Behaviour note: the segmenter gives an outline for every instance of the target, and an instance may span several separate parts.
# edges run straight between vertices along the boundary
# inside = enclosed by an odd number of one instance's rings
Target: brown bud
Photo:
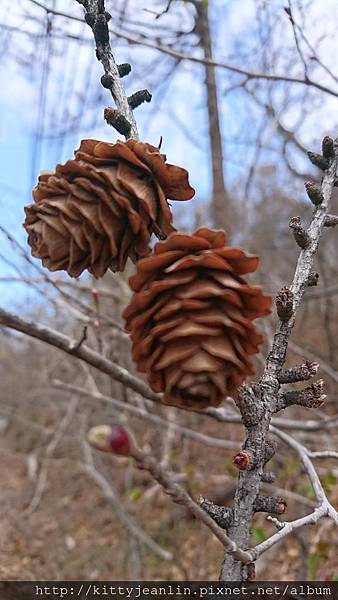
[[[325,136],[322,142],[322,152],[324,157],[328,159],[333,158],[334,156],[334,144],[333,139],[329,136]]]
[[[288,321],[291,317],[293,313],[293,302],[294,296],[292,291],[288,287],[283,287],[278,293],[276,297],[276,303],[277,313],[279,317],[282,321]]]
[[[243,450],[242,450],[233,458],[233,462],[236,466],[238,470],[242,471],[249,470],[252,468],[253,462],[253,458],[251,453],[247,451]]]
[[[144,89],[139,91],[128,97],[128,102],[131,108],[134,109],[141,105],[142,103],[146,102],[150,102],[152,98],[152,96],[148,90]]]
[[[306,182],[305,183],[305,188],[308,196],[312,203],[316,206],[320,205],[323,201],[324,198],[322,193],[321,188],[319,185],[312,181],[308,181]]]
[[[309,245],[310,239],[308,234],[304,227],[302,226],[300,216],[296,216],[291,218],[289,222],[289,226],[293,233],[296,242],[300,248],[304,249]]]
[[[121,135],[128,136],[131,129],[131,125],[124,115],[117,109],[110,107],[104,108],[104,118],[108,124],[115,128]]]
[[[131,71],[131,65],[128,63],[124,63],[117,65],[117,66],[120,78],[122,78],[128,75]]]
[[[317,272],[311,271],[313,272],[310,272],[307,282],[308,287],[313,287],[318,285],[319,277],[319,273]]]
[[[311,152],[307,152],[307,154],[312,164],[324,171],[328,169],[329,165],[330,164],[328,159],[319,154]]]

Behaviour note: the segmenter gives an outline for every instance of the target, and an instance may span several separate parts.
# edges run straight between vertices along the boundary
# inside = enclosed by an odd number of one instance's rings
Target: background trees
[[[303,186],[304,178],[320,179],[306,157],[306,149],[318,150],[320,138],[336,130],[337,77],[334,71],[336,3],[294,2],[285,6],[279,2],[147,2],[147,6],[132,0],[109,5],[113,48],[119,62],[131,62],[132,75],[124,80],[128,93],[146,87],[153,93],[153,103],[141,105],[136,114],[142,138],[156,144],[163,135],[163,148],[169,159],[188,168],[198,193],[195,202],[174,210],[177,222],[186,230],[205,223],[230,230],[232,241],[260,254],[263,263],[257,279],[271,294],[290,281],[298,250],[288,228],[288,220],[297,214],[309,221],[310,213]],[[13,520],[2,523],[8,534],[4,575],[38,577],[48,572],[51,577],[166,578],[216,578],[222,551],[210,535],[201,553],[199,525],[165,499],[146,474],[134,470],[131,465],[90,456],[83,445],[83,432],[92,424],[117,417],[130,425],[164,465],[197,496],[198,492],[219,504],[231,504],[236,481],[232,458],[243,438],[241,426],[228,425],[158,407],[117,381],[79,361],[3,328],[1,332],[2,429],[3,464],[9,480],[4,500],[12,509]],[[13,6],[3,2],[1,21],[4,90],[2,100],[3,124],[1,245],[3,305],[81,341],[86,330],[86,343],[115,364],[132,371],[128,340],[122,330],[121,310],[128,298],[127,273],[94,282],[85,277],[76,282],[44,272],[29,256],[21,230],[22,210],[39,171],[69,158],[82,137],[116,138],[115,132],[103,124],[102,111],[111,100],[100,84],[101,69],[94,59],[90,29],[84,24],[80,7],[60,0],[48,3],[25,0]],[[278,418],[277,425],[314,451],[335,448],[337,364],[336,274],[337,238],[329,229],[322,239],[315,267],[320,277],[320,287],[308,290],[293,334],[288,361],[290,366],[308,359],[319,363],[327,386],[327,401],[321,409],[290,408]],[[293,578],[334,578],[335,542],[326,519],[318,524],[315,536],[302,529],[282,542],[293,562],[285,560],[285,574],[280,571],[279,546],[260,559],[256,569],[261,576]],[[313,508],[313,494],[297,457],[281,444],[271,466],[279,477],[266,490],[287,496],[289,520]],[[337,498],[335,458],[321,459],[315,465],[332,504]],[[276,531],[261,514],[255,517],[252,532],[256,543]],[[24,558],[33,530],[34,552],[22,565],[10,558],[14,555]],[[95,400],[63,385],[71,384],[96,394]],[[269,342],[275,318],[263,325]],[[239,418],[230,399],[226,406],[233,419]],[[125,402],[124,411],[110,399]],[[18,516],[23,507],[30,520]],[[45,553],[48,539],[55,541]],[[168,551],[178,556],[169,561]],[[259,373],[264,356],[256,365]],[[112,566],[112,548],[117,559]]]

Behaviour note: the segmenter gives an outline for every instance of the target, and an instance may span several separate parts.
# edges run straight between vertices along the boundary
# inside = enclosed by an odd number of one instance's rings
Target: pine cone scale
[[[170,190],[174,190],[173,199],[187,200],[193,196],[194,191],[189,185],[187,173],[184,169],[167,164],[157,148],[134,140],[112,144],[90,140],[83,140],[74,158],[63,165],[57,165],[54,173],[42,173],[33,194],[34,203],[25,208],[26,215],[25,224],[33,256],[41,258],[50,270],[66,270],[70,276],[78,277],[85,268],[96,277],[102,276],[108,268],[119,271],[124,269],[128,257],[135,261],[148,255],[151,251],[149,243],[152,233],[159,235],[169,234],[173,229],[171,212],[167,201]]]
[[[265,315],[270,310],[271,299],[263,294],[259,287],[249,285],[240,275],[251,271],[259,265],[257,257],[247,255],[239,248],[222,247],[227,239],[224,233],[203,228],[192,234],[172,233],[167,240],[156,245],[153,254],[138,263],[137,272],[130,280],[134,295],[124,314],[127,329],[131,336],[133,357],[139,369],[147,374],[149,383],[154,391],[163,391],[165,403],[188,409],[198,410],[210,405],[215,406],[220,404],[226,393],[233,394],[246,376],[253,374],[252,355],[256,353],[263,339],[253,323],[254,318]]]

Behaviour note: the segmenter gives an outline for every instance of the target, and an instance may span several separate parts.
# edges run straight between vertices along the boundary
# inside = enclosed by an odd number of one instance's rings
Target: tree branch
[[[269,81],[282,81],[300,84],[312,87],[336,97],[338,97],[338,92],[311,79],[307,79],[279,74],[275,74],[253,71],[221,61],[211,60],[189,55],[185,53],[174,50],[172,48],[153,42],[149,41],[144,38],[139,38],[125,33],[120,30],[110,27],[110,33],[131,43],[154,49],[180,60],[186,60],[200,64],[204,64],[225,69],[238,74],[245,75],[246,79],[263,79]],[[70,14],[50,9],[37,0],[30,0],[32,3],[50,13],[66,18],[82,22],[83,20]]]
[[[87,23],[91,28],[93,32],[96,45],[96,54],[98,59],[102,64],[104,70],[104,74],[101,79],[101,83],[105,88],[109,89],[116,105],[115,116],[115,121],[108,123],[115,127],[119,133],[123,134],[127,139],[132,138],[138,139],[138,132],[136,123],[132,108],[121,81],[121,75],[123,74],[116,63],[110,46],[108,22],[112,16],[105,9],[104,0],[77,0],[85,9],[85,19]]]
[[[80,347],[77,340],[72,339],[52,329],[37,323],[25,320],[0,308],[0,324],[33,337],[62,350],[68,354],[74,356],[96,368],[145,397],[153,401],[158,402],[161,397],[150,390],[146,383],[141,380],[130,373],[125,369],[115,364],[90,348],[83,344]]]
[[[84,442],[83,445],[83,453],[85,461],[82,467],[83,471],[98,485],[106,499],[110,502],[119,520],[126,526],[127,530],[156,555],[165,560],[173,560],[173,555],[158,544],[144,531],[140,527],[136,521],[123,509],[111,485],[106,479],[95,467],[92,455],[91,450],[88,444]]]
[[[280,320],[274,338],[271,350],[268,356],[262,377],[258,385],[243,387],[240,393],[239,405],[246,428],[246,439],[242,449],[252,455],[252,464],[250,469],[241,472],[239,476],[239,482],[235,497],[234,508],[235,523],[228,530],[229,536],[242,548],[248,547],[250,536],[250,525],[254,510],[255,501],[259,491],[264,464],[265,446],[269,430],[272,415],[276,406],[276,401],[280,386],[279,377],[286,359],[289,339],[295,322],[296,314],[307,286],[307,282],[313,266],[314,259],[329,208],[337,171],[338,155],[338,139],[334,144],[334,156],[331,160],[330,167],[325,171],[320,189],[323,201],[315,207],[313,218],[308,230],[309,242],[305,248],[301,250],[291,286],[288,288],[292,297],[292,304],[288,313],[283,315],[279,312]],[[220,577],[221,581],[238,580],[245,580],[248,576],[247,569],[226,554]],[[250,421],[245,420],[246,414],[243,409],[250,403],[255,412]]]
[[[264,552],[280,541],[295,530],[309,524],[315,524],[320,519],[325,516],[330,517],[338,526],[338,513],[328,501],[322,485],[314,467],[309,457],[309,452],[304,446],[287,434],[272,426],[269,430],[286,444],[295,450],[299,456],[303,464],[304,470],[309,478],[319,505],[311,514],[291,522],[284,522],[283,528],[277,533],[254,548],[252,552],[256,559]]]
[[[127,403],[99,393],[95,393],[71,384],[56,380],[51,383],[57,389],[62,390],[71,394],[75,394],[89,398],[96,402],[100,401],[110,404],[123,411],[125,410],[131,414],[150,422],[163,428],[168,429],[169,425],[176,432],[184,436],[211,447],[228,450],[237,448],[237,443],[206,435],[175,423],[172,423],[167,420],[136,406]]]
[[[158,403],[161,402],[161,395],[152,392],[145,382],[130,373],[125,369],[115,364],[85,345],[78,347],[78,341],[67,336],[50,328],[34,322],[26,320],[5,310],[0,308],[0,325],[18,331],[36,339],[40,340],[69,354],[105,373],[141,395],[145,398]],[[303,422],[277,418],[273,419],[273,423],[280,427],[310,431],[315,431],[332,427],[336,425],[338,417],[334,417],[320,422],[313,421]],[[221,408],[216,409],[210,408],[200,413],[219,421],[228,423],[241,424],[241,419],[239,415],[230,413]]]

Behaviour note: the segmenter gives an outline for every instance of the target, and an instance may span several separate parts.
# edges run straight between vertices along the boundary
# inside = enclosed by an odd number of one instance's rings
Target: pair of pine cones
[[[270,313],[271,298],[263,294],[260,287],[249,285],[242,276],[257,269],[259,257],[246,254],[242,249],[226,245],[226,233],[202,227],[193,234],[177,232],[172,223],[172,216],[168,200],[190,200],[194,194],[185,169],[167,163],[164,155],[154,146],[134,140],[114,144],[85,139],[75,153],[75,158],[57,166],[54,173],[42,173],[33,194],[34,203],[26,207],[25,227],[33,256],[42,260],[43,265],[52,271],[65,270],[71,277],[77,277],[85,270],[100,278],[109,269],[122,272],[129,256],[136,264],[136,272],[129,281],[134,294],[123,314],[132,343],[133,358],[139,371],[146,374],[150,387],[156,392],[163,392],[163,402],[193,411],[219,405],[227,394],[235,394],[245,377],[254,374],[252,356],[257,353],[263,340],[253,321]],[[150,239],[153,233],[162,240],[151,250]]]

